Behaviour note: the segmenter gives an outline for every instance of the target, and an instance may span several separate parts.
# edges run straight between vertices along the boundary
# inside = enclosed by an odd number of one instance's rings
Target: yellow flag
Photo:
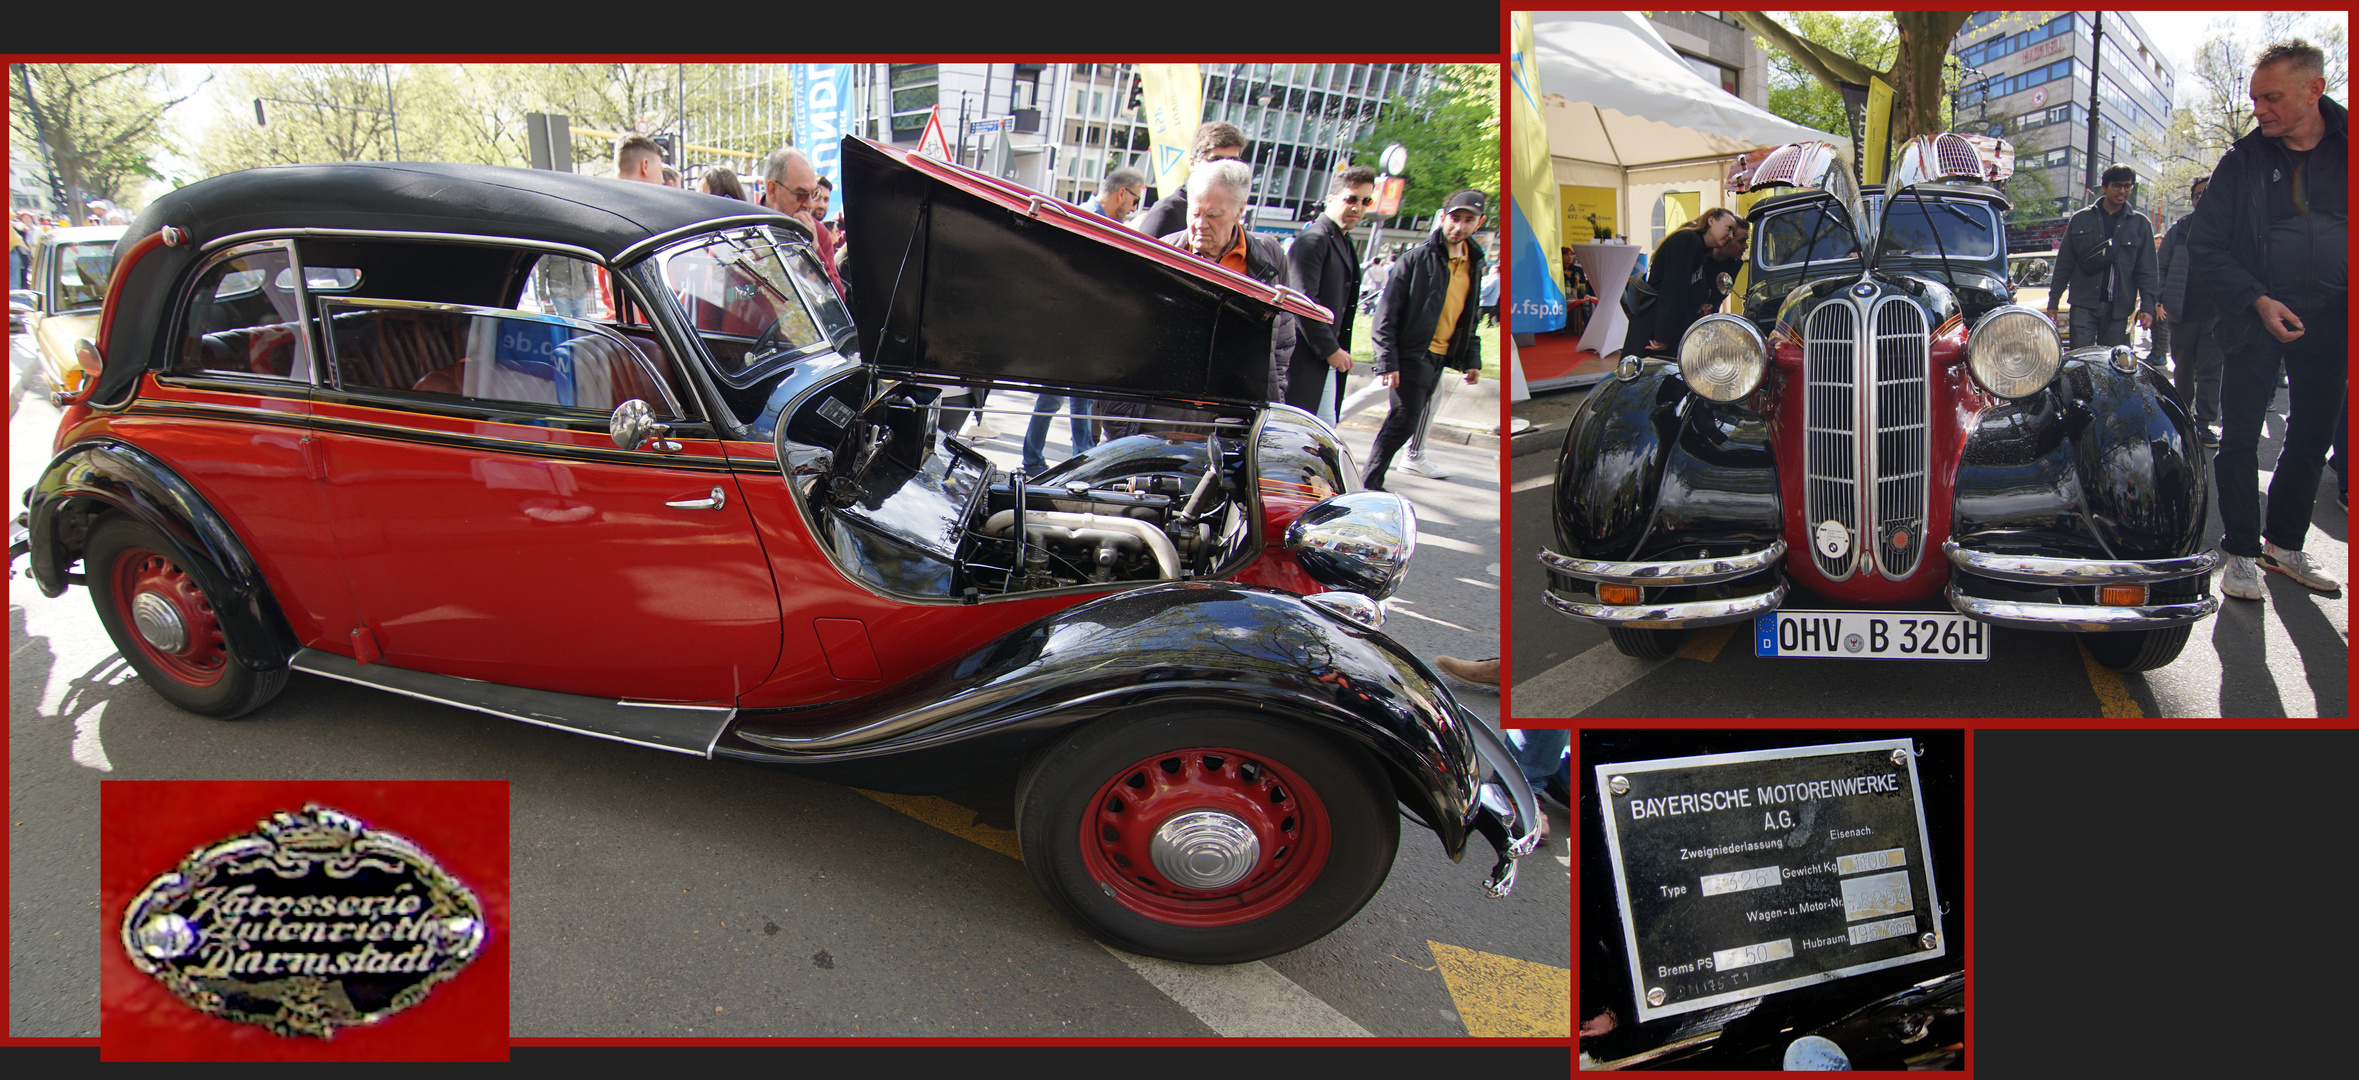
[[[1565,285],[1560,255],[1561,241],[1557,185],[1539,100],[1532,14],[1518,11],[1513,16],[1510,236],[1509,320],[1517,334],[1562,329],[1566,321]]]
[[[1143,63],[1136,66],[1142,81],[1142,101],[1150,128],[1154,182],[1159,193],[1168,194],[1185,183],[1187,176],[1186,159],[1202,117],[1202,81],[1197,63]]]

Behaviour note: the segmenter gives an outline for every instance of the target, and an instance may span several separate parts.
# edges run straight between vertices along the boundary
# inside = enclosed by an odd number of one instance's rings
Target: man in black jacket
[[[2215,330],[2224,354],[2222,445],[2213,462],[2223,524],[2221,590],[2229,596],[2259,600],[2265,593],[2259,569],[2273,569],[2314,590],[2339,591],[2339,580],[2303,553],[2323,464],[2345,396],[2347,353],[2347,111],[2324,95],[2323,53],[2297,38],[2269,46],[2258,58],[2249,87],[2257,129],[2235,142],[2215,169],[2207,196],[2194,213],[2190,245],[2195,273],[2221,307]],[[2275,466],[2264,525],[2256,479],[2258,438],[2277,387],[2281,360],[2290,383],[2284,440]]]
[[[1235,125],[1221,121],[1210,121],[1201,125],[1196,132],[1186,161],[1192,176],[1194,169],[1211,161],[1240,159],[1245,152],[1247,139]],[[1179,188],[1158,200],[1131,225],[1146,236],[1160,238],[1185,227],[1189,196],[1184,182]]]
[[[1480,356],[1474,333],[1477,286],[1484,273],[1485,251],[1470,240],[1486,221],[1487,200],[1483,192],[1470,189],[1454,192],[1444,201],[1440,222],[1431,235],[1399,260],[1386,287],[1373,329],[1374,371],[1392,392],[1388,414],[1377,435],[1364,481],[1365,488],[1381,490],[1392,455],[1408,440],[1438,384],[1443,366],[1461,370],[1470,385],[1479,380]]]
[[[2127,165],[2113,165],[2103,172],[2103,197],[2073,215],[2058,246],[2054,283],[2049,295],[2048,314],[2053,321],[2066,286],[2071,290],[2070,346],[2119,345],[2127,343],[2127,323],[2134,311],[2139,327],[2151,326],[2154,298],[2160,286],[2152,225],[2145,216],[2127,207],[2136,185],[2136,173]]]
[[[1302,321],[1289,369],[1287,403],[1333,419],[1333,411],[1320,408],[1331,387],[1340,402],[1340,375],[1351,369],[1350,344],[1361,279],[1358,254],[1349,233],[1374,201],[1375,170],[1365,165],[1337,168],[1332,177],[1323,212],[1302,230],[1287,253],[1297,284],[1306,294],[1336,314],[1335,325]]]
[[[2193,216],[2192,211],[2167,231],[2160,250],[2162,289],[2155,304],[2160,321],[2156,330],[2158,349],[2166,349],[2172,361],[2175,394],[2196,424],[2198,439],[2208,446],[2217,447],[2220,443],[2215,429],[2220,416],[2222,356],[2212,329],[2218,313],[2207,289],[2200,287],[2187,246]],[[2206,177],[2194,180],[2190,193],[2190,207],[2200,205],[2210,179]]]

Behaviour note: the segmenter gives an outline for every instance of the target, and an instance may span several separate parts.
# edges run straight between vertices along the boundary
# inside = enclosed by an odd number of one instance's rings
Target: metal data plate
[[[1910,611],[1816,611],[1780,610],[1756,615],[1754,640],[1757,657],[1788,657],[1979,661],[1989,659],[1992,628],[1963,614]]]
[[[1921,790],[1909,739],[1897,739],[1595,765],[1641,1022],[1947,955],[1938,897],[1927,855]]]

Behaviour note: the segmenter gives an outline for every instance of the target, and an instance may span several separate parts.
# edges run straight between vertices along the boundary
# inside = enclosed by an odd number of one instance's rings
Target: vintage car
[[[228,719],[264,705],[295,670],[659,750],[760,763],[881,790],[921,794],[1014,774],[1023,861],[1050,901],[1094,935],[1136,953],[1204,963],[1240,962],[1303,946],[1352,918],[1389,873],[1403,807],[1456,859],[1477,832],[1499,853],[1485,887],[1503,896],[1546,825],[1501,740],[1378,625],[1415,547],[1415,519],[1405,499],[1354,488],[1355,467],[1332,432],[1310,415],[1267,404],[1267,360],[1277,317],[1328,318],[1325,309],[1046,198],[958,167],[847,138],[847,308],[797,223],[745,202],[600,178],[477,166],[389,164],[270,167],[199,182],[156,200],[126,236],[95,349],[99,374],[63,415],[53,463],[26,498],[30,568],[47,595],[84,583],[113,639],[147,685],[185,710]],[[940,424],[936,395],[959,384],[1082,392],[1144,428],[1028,477],[997,466]]]
[[[93,335],[118,240],[126,233],[125,225],[66,227],[45,235],[32,254],[30,288],[11,292],[12,310],[23,308],[24,329],[31,334],[44,378],[53,392],[70,392],[78,388],[85,374],[77,354],[77,342]]]
[[[1752,621],[1757,655],[1981,660],[1989,655],[1988,625],[2075,632],[2099,663],[2133,672],[2168,664],[2218,603],[2207,582],[2217,555],[2202,548],[2208,489],[2192,426],[2161,375],[2126,348],[2065,351],[2045,313],[2016,303],[2007,270],[1999,164],[1964,138],[1946,135],[1912,141],[1882,191],[1857,194],[1831,146],[1795,143],[1753,172],[1753,188],[1794,187],[1753,204],[1749,280],[1733,311],[1704,316],[1683,335],[1676,358],[1627,358],[1574,415],[1556,475],[1546,601],[1563,615],[1605,625],[1623,653],[1667,657],[1686,628]]]

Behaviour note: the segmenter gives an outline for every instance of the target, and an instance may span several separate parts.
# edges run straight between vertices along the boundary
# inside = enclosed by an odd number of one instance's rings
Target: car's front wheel
[[[1682,646],[1687,631],[1678,629],[1659,629],[1610,626],[1608,630],[1610,639],[1619,651],[1629,657],[1645,660],[1657,660],[1670,657]]]
[[[182,564],[179,549],[148,524],[117,515],[102,522],[90,534],[82,562],[100,620],[124,657],[156,693],[182,709],[218,719],[238,718],[267,702],[284,686],[288,672],[283,664],[261,672],[243,665],[231,653],[229,631],[218,615],[218,602]]]
[[[2140,672],[2158,669],[2171,663],[2180,655],[2193,633],[2191,624],[2157,629],[2079,634],[2080,639],[2092,657],[2100,664],[2115,671]],[[2205,578],[2197,577],[2163,582],[2156,585],[2153,591],[2156,603],[2185,603],[2202,596]]]
[[[1353,917],[1382,885],[1398,845],[1399,822],[1388,781],[1367,756],[1304,731],[1263,720],[1214,712],[1185,712],[1167,716],[1142,713],[1087,724],[1034,757],[1019,779],[1015,801],[1019,838],[1026,868],[1052,904],[1095,936],[1121,949],[1159,958],[1206,964],[1240,963],[1287,952],[1323,937]]]

